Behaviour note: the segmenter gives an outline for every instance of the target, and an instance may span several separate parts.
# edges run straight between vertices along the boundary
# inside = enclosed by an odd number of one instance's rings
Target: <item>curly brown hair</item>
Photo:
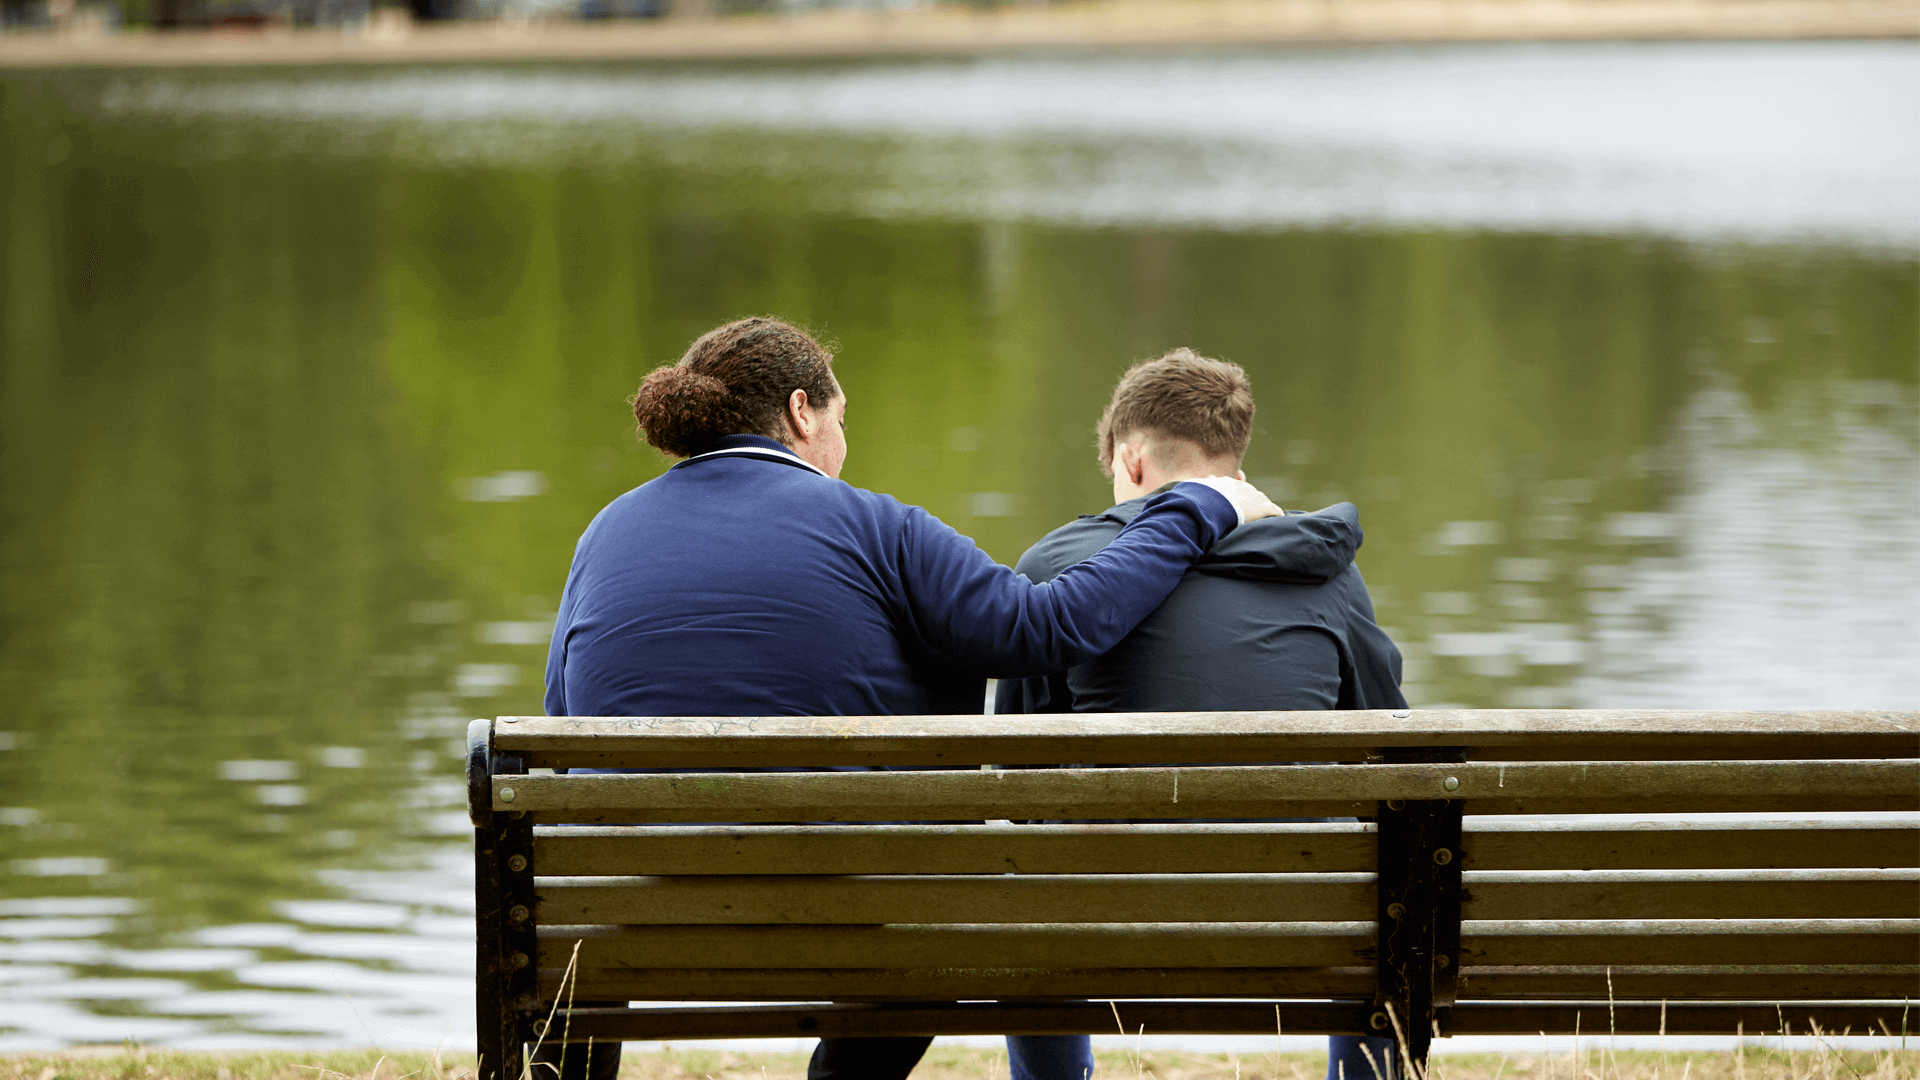
[[[772,317],[751,317],[728,323],[697,338],[678,362],[649,372],[630,401],[640,436],[661,452],[676,457],[689,457],[724,435],[759,434],[789,444],[792,435],[785,419],[787,404],[794,389],[805,390],[810,408],[823,409],[841,393],[831,371],[833,355],[802,330]]]
[[[1193,442],[1210,457],[1243,458],[1251,440],[1254,407],[1248,375],[1235,363],[1203,357],[1185,347],[1171,350],[1158,359],[1138,362],[1123,373],[1097,426],[1098,457],[1103,473],[1112,476],[1115,443],[1136,431]]]

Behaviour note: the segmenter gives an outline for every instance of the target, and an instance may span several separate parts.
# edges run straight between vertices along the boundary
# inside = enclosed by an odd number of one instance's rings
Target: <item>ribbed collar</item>
[[[744,457],[800,467],[825,477],[824,471],[796,455],[786,447],[773,439],[757,435],[742,434],[725,436],[708,444],[709,448],[674,465],[674,470],[700,462],[723,457]]]

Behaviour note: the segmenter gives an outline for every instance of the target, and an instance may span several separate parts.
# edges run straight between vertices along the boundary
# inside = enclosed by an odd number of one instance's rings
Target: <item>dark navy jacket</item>
[[[1403,708],[1400,653],[1376,623],[1364,582],[1352,560],[1363,538],[1354,506],[1344,503],[1317,512],[1251,522],[1214,544],[1155,613],[1104,656],[1051,676],[1000,682],[995,703],[997,712],[1318,710]],[[1134,520],[1147,500],[1143,497],[1062,526],[1031,547],[1016,569],[1036,582],[1051,580],[1061,570],[1107,544]]]
[[[736,435],[614,500],[595,517],[577,544],[550,649],[545,707],[550,716],[714,716],[944,714],[981,712],[985,678],[1041,675],[1088,661],[1113,647],[1177,585],[1189,564],[1235,526],[1236,514],[1228,499],[1204,485],[1188,484],[1150,500],[1096,557],[1042,585],[1020,577],[922,509],[827,477],[768,438]]]

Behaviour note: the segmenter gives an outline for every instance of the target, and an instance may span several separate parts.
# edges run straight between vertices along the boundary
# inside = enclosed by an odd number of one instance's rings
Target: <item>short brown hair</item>
[[[1121,377],[1097,426],[1098,456],[1103,472],[1111,477],[1115,442],[1136,431],[1193,442],[1210,457],[1243,457],[1250,443],[1255,408],[1248,378],[1242,368],[1230,362],[1205,358],[1184,347],[1173,349],[1157,359],[1135,363]]]
[[[736,320],[700,336],[677,363],[650,371],[630,402],[641,436],[661,452],[678,457],[690,456],[718,439],[732,434],[756,434],[787,442],[786,406],[794,389],[806,390],[810,408],[822,409],[841,393],[830,368],[834,357],[806,332],[770,316]]]

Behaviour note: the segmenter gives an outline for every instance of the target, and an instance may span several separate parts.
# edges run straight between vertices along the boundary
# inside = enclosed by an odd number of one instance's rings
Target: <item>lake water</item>
[[[1356,500],[1368,532],[1361,560],[1418,706],[1914,707],[1920,680],[1920,47],[1906,42],[1425,47],[879,62],[0,74],[0,1050],[129,1039],[184,1046],[471,1046],[471,906],[458,739],[469,717],[538,711],[545,646],[574,538],[600,505],[664,467],[634,440],[622,397],[700,332],[739,314],[776,312],[831,337],[853,402],[847,480],[925,505],[1007,563],[1050,527],[1109,502],[1091,451],[1091,425],[1124,364],[1183,344],[1246,366],[1262,410],[1246,471],[1288,507]]]

